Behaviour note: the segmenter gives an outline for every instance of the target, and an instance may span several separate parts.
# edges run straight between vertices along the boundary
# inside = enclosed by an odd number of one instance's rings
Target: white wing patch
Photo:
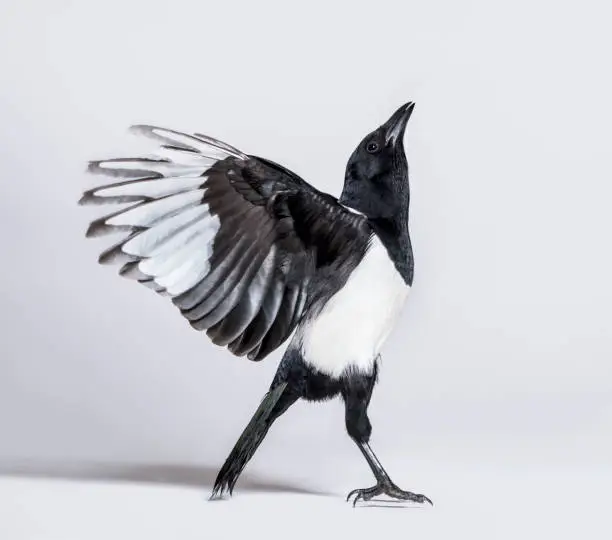
[[[241,159],[247,159],[247,156],[239,150],[227,144],[204,135],[200,134],[191,135],[160,127],[145,125],[136,125],[129,128],[132,132],[158,141],[166,145],[170,145],[192,151],[211,158],[222,159],[226,157],[231,156]]]
[[[383,244],[377,236],[373,235],[367,252],[362,260],[349,277],[344,287],[333,296],[314,319],[306,321],[295,337],[299,340],[305,362],[322,372],[333,377],[338,377],[349,368],[354,368],[362,372],[371,373],[375,359],[394,326],[395,322],[403,307],[409,288],[395,268]]]
[[[110,159],[90,163],[89,172],[117,178],[118,182],[88,190],[81,200],[81,204],[98,204],[134,202],[132,206],[105,216],[93,222],[88,231],[88,236],[96,236],[124,230],[131,233],[124,241],[107,251],[113,254],[105,259],[111,263],[124,258],[120,254],[127,256],[128,263],[121,270],[122,274],[133,279],[155,281],[157,291],[174,296],[186,292],[207,276],[210,269],[209,261],[215,236],[220,228],[219,217],[211,215],[207,204],[203,202],[207,170],[218,161],[229,157],[247,160],[246,155],[230,145],[200,134],[192,135],[154,126],[136,125],[130,131],[163,143],[158,152],[151,157]]]
[[[196,177],[179,177],[155,179],[138,181],[133,181],[110,187],[104,187],[99,189],[94,192],[97,197],[115,197],[120,198],[127,197],[154,198],[159,198],[186,191],[197,188],[204,182],[205,178],[198,176]]]
[[[98,174],[105,174],[109,176],[129,176],[142,177],[151,176],[151,172],[160,177],[177,177],[199,175],[202,173],[202,161],[203,157],[200,155],[200,164],[182,164],[172,160],[160,159],[156,156],[149,158],[141,158],[111,159],[99,162],[98,163],[99,170]],[[211,158],[206,161],[215,161]]]
[[[105,220],[105,225],[118,226],[143,227],[149,227],[159,220],[174,215],[175,213],[197,205],[201,201],[203,194],[203,190],[194,190],[180,193],[136,206],[120,212]]]
[[[149,257],[160,254],[174,251],[187,242],[192,236],[203,233],[207,229],[208,223],[218,221],[216,217],[212,218],[209,213],[206,205],[199,205],[180,212],[164,219],[127,242],[123,247],[123,251],[129,254],[144,257]]]

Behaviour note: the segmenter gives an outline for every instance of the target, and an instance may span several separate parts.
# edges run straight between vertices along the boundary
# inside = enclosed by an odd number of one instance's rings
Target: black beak
[[[382,127],[385,129],[386,135],[385,134],[387,144],[396,144],[398,141],[402,143],[407,123],[411,115],[415,105],[414,102],[408,102],[400,107]]]

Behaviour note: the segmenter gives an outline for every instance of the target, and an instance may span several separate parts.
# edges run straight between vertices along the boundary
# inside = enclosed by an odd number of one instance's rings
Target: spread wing
[[[308,308],[311,281],[351,260],[368,241],[369,227],[365,218],[346,209],[333,197],[318,191],[294,173],[268,160],[247,155],[227,144],[201,134],[187,134],[157,127],[133,126],[132,131],[158,141],[161,145],[155,157],[115,159],[91,162],[89,172],[115,177],[115,182],[86,191],[79,204],[132,203],[92,222],[87,231],[87,237],[123,232],[121,240],[100,255],[100,264],[120,264],[120,275],[134,280],[169,298],[196,330],[205,331],[215,344],[226,347],[235,355],[261,360],[285,341]]]

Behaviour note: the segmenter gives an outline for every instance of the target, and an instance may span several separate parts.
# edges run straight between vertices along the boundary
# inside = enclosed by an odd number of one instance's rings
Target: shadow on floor
[[[204,489],[213,487],[217,472],[217,468],[205,466],[198,466],[163,464],[119,464],[97,463],[31,462],[22,462],[4,463],[0,462],[0,475],[5,475],[36,478],[49,478],[75,480],[138,482],[172,485],[192,486]],[[331,493],[291,483],[266,479],[246,472],[241,475],[236,487],[236,491],[262,492],[281,492],[330,496]]]

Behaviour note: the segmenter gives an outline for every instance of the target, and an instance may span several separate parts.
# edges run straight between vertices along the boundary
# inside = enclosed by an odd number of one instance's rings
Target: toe
[[[347,496],[346,501],[349,502],[350,498],[354,495],[359,493],[360,490],[358,489],[353,489]]]
[[[355,498],[353,499],[352,506],[355,507],[357,502],[361,499],[362,501],[364,498],[364,490],[362,489],[356,490],[356,493],[357,491]]]
[[[356,489],[350,492],[347,497],[347,501],[348,503],[353,496],[352,504],[355,508],[357,501],[366,501],[370,500],[375,493],[377,488],[366,488],[364,489]]]
[[[423,503],[427,502],[428,503],[432,506],[433,506],[433,502],[426,496],[421,494],[420,496],[422,500],[419,502]]]
[[[402,500],[407,500],[421,504],[428,503],[433,506],[433,502],[426,496],[422,494],[416,494],[409,491],[405,491],[401,489],[394,485],[392,485],[384,492],[390,497]]]
[[[431,500],[426,496],[422,494],[415,494],[408,492],[403,492],[407,495],[406,496],[405,498],[421,504],[428,503],[432,505],[433,507],[433,504]]]

